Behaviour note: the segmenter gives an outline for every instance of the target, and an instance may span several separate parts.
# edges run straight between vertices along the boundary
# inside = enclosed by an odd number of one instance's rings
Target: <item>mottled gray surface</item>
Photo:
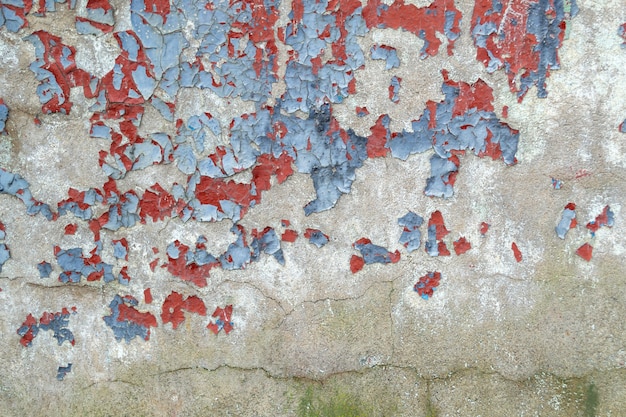
[[[211,253],[222,253],[233,239],[230,222],[182,224],[177,218],[114,232],[104,231],[104,261],[127,266],[133,279],[129,285],[84,282],[69,286],[57,282],[58,265],[49,279],[41,280],[36,265],[43,260],[53,263],[52,246],[92,248],[92,234],[83,221],[74,237],[62,234],[69,217],[54,222],[27,216],[20,200],[0,194],[0,214],[11,256],[0,272],[0,410],[2,415],[209,415],[258,416],[297,415],[309,388],[318,401],[357,401],[362,414],[412,416],[626,416],[626,300],[624,263],[626,136],[617,130],[626,113],[626,55],[616,30],[626,19],[622,0],[581,1],[568,38],[560,50],[561,69],[548,78],[548,98],[538,99],[533,89],[519,104],[501,70],[490,75],[476,59],[469,28],[473,2],[458,2],[464,17],[453,57],[442,53],[420,61],[421,40],[400,30],[374,30],[358,40],[365,52],[376,43],[396,47],[402,65],[385,72],[385,61],[367,59],[367,67],[357,72],[357,93],[334,107],[339,123],[366,137],[380,113],[390,114],[392,131],[408,130],[427,100],[442,100],[440,69],[447,68],[452,79],[471,82],[483,77],[494,89],[496,113],[509,106],[507,124],[521,132],[516,166],[468,154],[462,157],[454,197],[448,200],[423,196],[425,181],[430,176],[429,153],[411,155],[405,162],[392,157],[366,160],[357,173],[350,194],[342,195],[334,209],[306,217],[302,207],[316,197],[310,177],[298,173],[263,195],[263,201],[240,222],[248,229],[272,226],[281,232],[280,219],[288,219],[301,236],[294,244],[283,243],[285,267],[266,255],[242,271],[213,270],[207,287],[199,288],[175,278],[159,267],[149,271],[155,245],[163,262],[167,244],[176,239],[190,246],[204,233]],[[79,65],[100,76],[108,71],[119,51],[112,37],[79,36],[72,27],[74,13],[61,9],[45,18],[30,18],[31,27],[18,35],[0,31],[0,95],[10,108],[6,136],[0,136],[0,166],[26,177],[36,198],[52,204],[66,197],[67,188],[100,187],[107,179],[97,164],[98,151],[109,145],[87,136],[90,102],[77,93],[71,115],[42,116],[35,91],[38,83],[28,66],[35,56],[32,46],[20,39],[36,28],[63,34],[64,41],[77,47]],[[422,249],[409,253],[397,242],[402,231],[396,220],[410,210],[427,219],[434,210],[441,210],[450,234],[444,239],[452,252],[452,242],[464,235],[473,246],[465,255],[431,258]],[[202,297],[210,314],[216,305],[234,304],[234,331],[215,336],[205,328],[209,318],[190,313],[178,329],[160,323],[160,306],[171,291]],[[115,294],[134,294],[139,300],[139,311],[151,311],[159,320],[148,341],[117,342],[102,318]],[[50,332],[40,332],[30,348],[22,348],[16,331],[29,313],[36,317],[73,306],[79,311],[69,319],[77,344],[59,346]],[[221,121],[254,109],[248,101],[221,99],[208,92],[181,91],[175,117],[188,117],[208,108]],[[403,256],[397,264],[368,264],[357,274],[350,273],[349,258],[358,252],[351,245],[362,236]],[[118,182],[120,190],[186,180],[174,164],[135,171]],[[430,300],[421,299],[412,288],[419,277],[433,270],[442,271],[442,282]],[[560,239],[555,231],[565,204],[575,201],[579,226]],[[584,227],[608,204],[615,213],[615,226],[598,230],[594,239]],[[140,132],[170,131],[175,128],[151,108],[143,119]],[[125,237],[130,241],[129,262],[116,261],[109,240]],[[318,228],[330,236],[330,243],[318,249],[303,238],[305,228]],[[392,74],[403,78],[400,105],[389,101],[387,88]],[[585,241],[595,246],[590,263],[574,254]],[[56,379],[57,367],[74,364],[63,382]],[[366,105],[371,115],[358,119],[353,108]],[[515,262],[510,243],[518,244],[524,260]],[[144,305],[142,293],[150,286],[154,302]],[[484,238],[478,231],[482,221],[492,225]],[[551,187],[552,176],[565,182],[559,191]],[[126,27],[120,0],[118,31]],[[35,115],[43,121],[41,128],[32,123]]]

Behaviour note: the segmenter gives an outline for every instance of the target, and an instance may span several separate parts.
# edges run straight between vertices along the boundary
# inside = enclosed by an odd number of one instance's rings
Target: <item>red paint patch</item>
[[[21,337],[20,342],[21,346],[28,347],[31,343],[34,338],[33,327],[37,325],[37,320],[29,313],[26,319],[22,324],[21,327],[28,326],[28,331]]]
[[[488,231],[490,227],[490,226],[488,223],[484,222],[482,222],[480,226],[480,232],[483,237],[485,236]]]
[[[185,299],[184,300],[182,295],[176,292],[172,292],[165,300],[162,306],[162,310],[161,317],[163,324],[172,323],[173,329],[177,328],[179,324],[183,322],[185,318],[183,310],[196,313],[202,316],[206,316],[206,308],[204,303],[198,296],[190,296]]]
[[[439,241],[438,244],[438,256],[450,256],[451,253],[450,252],[447,247],[447,246],[444,241]]]
[[[592,173],[586,169],[579,169],[575,174],[575,179],[578,179],[593,175],[592,174]]]
[[[144,291],[144,300],[146,304],[151,304],[153,300],[153,299],[150,288],[146,288]]]
[[[73,235],[76,233],[77,229],[77,225],[75,224],[69,224],[65,226],[64,233],[66,235]]]
[[[434,291],[437,286],[438,288],[441,278],[441,272],[431,272],[421,277],[413,287],[420,297],[427,299],[432,296]]]
[[[518,263],[522,261],[522,254],[517,245],[514,241],[511,246],[511,248],[513,252],[515,258]]]
[[[454,248],[454,250],[457,256],[462,254],[466,252],[471,249],[471,245],[469,241],[467,241],[465,237],[461,237],[456,241],[453,242]]]
[[[367,108],[368,107],[364,107],[356,106],[356,110],[355,108],[356,114],[357,116],[362,117],[366,116],[370,114]]]
[[[120,270],[120,281],[126,283],[124,284],[129,284],[131,280],[131,278],[129,274],[128,273],[128,268],[129,267],[125,266]]]
[[[493,91],[491,87],[481,79],[478,79],[476,83],[470,84],[463,82],[456,82],[449,78],[449,74],[447,70],[442,70],[442,74],[444,79],[445,84],[459,89],[459,95],[455,102],[452,117],[460,116],[471,110],[491,112],[494,110],[493,105]]]
[[[354,274],[359,271],[364,267],[365,262],[363,258],[353,254],[350,260],[350,269],[353,274]]]
[[[593,247],[588,243],[586,243],[580,247],[576,250],[576,254],[582,258],[587,261],[590,261],[592,258]]]
[[[133,307],[134,306],[129,306],[123,303],[119,304],[119,315],[117,319],[119,322],[125,321],[129,321],[135,323],[139,325],[147,328],[152,327],[158,327],[157,322],[155,316],[148,312],[140,312]],[[148,335],[146,339],[147,341],[149,338],[149,330]],[[133,298],[129,296],[123,298],[129,297]]]
[[[154,272],[157,265],[158,265],[159,260],[160,259],[156,258],[150,262],[149,266],[152,272]]]
[[[281,237],[281,240],[287,242],[295,242],[298,236],[298,233],[294,230],[285,230]]]
[[[596,217],[594,221],[589,222],[585,227],[593,233],[595,233],[600,227],[605,226],[611,227],[612,225],[609,221],[609,212],[610,208],[609,206],[605,206],[601,214]]]
[[[211,269],[220,265],[220,263],[216,262],[203,265],[199,265],[195,262],[187,264],[185,255],[190,248],[176,240],[174,243],[179,252],[179,256],[174,259],[168,255],[168,262],[166,265],[168,270],[171,274],[180,278],[185,281],[191,282],[199,287],[205,287],[207,284],[207,279],[210,275]]]
[[[450,32],[456,35],[460,34],[460,27],[461,13],[455,6],[453,0],[435,0],[427,7],[419,8],[411,4],[405,4],[403,0],[397,0],[387,6],[380,0],[370,0],[363,9],[362,14],[368,28],[380,28],[403,29],[414,34],[424,40],[428,44],[425,54],[432,56],[436,55],[441,44],[441,42],[435,33],[444,33],[447,13],[454,13],[454,20]],[[452,55],[454,40],[448,39],[448,55]]]
[[[150,189],[145,191],[139,205],[140,207],[140,216],[143,222],[148,217],[152,218],[153,222],[155,222],[171,216],[173,210],[176,205],[176,202],[172,195],[165,190],[156,182]]]

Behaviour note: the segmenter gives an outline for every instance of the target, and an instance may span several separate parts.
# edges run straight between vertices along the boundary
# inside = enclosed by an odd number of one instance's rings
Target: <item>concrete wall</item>
[[[40,6],[0,2],[5,21],[0,30],[0,96],[8,113],[0,143],[0,221],[2,225],[0,291],[0,409],[3,415],[165,415],[608,416],[626,414],[624,224],[625,183],[626,51],[621,45],[626,9],[621,1],[460,1],[363,3],[264,2],[216,3],[105,0]],[[400,63],[371,58],[373,45],[394,47]],[[424,297],[413,288],[428,274],[441,278]],[[403,227],[397,221],[410,211],[422,217],[423,224]],[[403,230],[416,240],[402,244]],[[391,82],[401,78],[396,97]],[[464,254],[461,237],[472,246]]]

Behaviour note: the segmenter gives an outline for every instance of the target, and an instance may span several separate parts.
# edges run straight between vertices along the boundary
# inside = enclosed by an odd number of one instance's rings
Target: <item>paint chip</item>
[[[207,326],[207,328],[217,335],[222,329],[227,335],[233,328],[232,315],[233,307],[232,305],[228,305],[223,308],[219,307],[213,312],[212,317],[216,318],[214,322],[210,322]]]
[[[441,272],[429,272],[425,275],[421,277],[415,284],[413,288],[418,294],[421,297],[426,300],[433,296],[433,294],[437,287],[439,286],[441,278]]]
[[[588,262],[592,259],[593,245],[592,247],[589,243],[585,243],[576,250],[576,254]]]

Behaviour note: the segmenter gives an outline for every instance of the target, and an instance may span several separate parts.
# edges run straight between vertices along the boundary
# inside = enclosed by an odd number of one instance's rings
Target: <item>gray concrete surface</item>
[[[571,32],[560,50],[561,69],[550,73],[547,99],[536,98],[534,89],[518,104],[501,71],[490,75],[476,59],[469,28],[473,1],[457,2],[465,17],[453,57],[443,53],[425,60],[408,51],[421,49],[421,40],[400,31],[376,29],[360,40],[364,47],[380,41],[404,51],[397,74],[403,78],[401,106],[387,100],[387,81],[378,76],[383,64],[377,60],[357,74],[357,93],[335,107],[337,120],[365,136],[380,113],[389,113],[396,131],[422,112],[425,100],[441,100],[441,68],[448,68],[453,79],[471,82],[483,77],[494,90],[496,113],[509,106],[507,124],[521,132],[517,165],[463,155],[453,199],[424,197],[422,190],[429,174],[428,153],[412,156],[405,162],[389,157],[367,160],[351,189],[332,210],[306,217],[301,208],[315,196],[310,178],[299,173],[264,194],[262,202],[239,223],[248,228],[279,227],[281,219],[290,219],[293,229],[319,228],[331,237],[328,245],[318,250],[301,237],[292,244],[283,243],[286,261],[284,268],[268,255],[241,271],[213,270],[207,287],[201,289],[168,274],[164,268],[149,269],[154,245],[164,261],[167,244],[175,239],[192,246],[199,234],[206,234],[211,251],[223,252],[231,240],[230,223],[186,223],[173,219],[105,234],[104,258],[119,268],[126,264],[133,278],[129,286],[87,282],[71,285],[40,279],[35,265],[43,260],[53,261],[52,246],[91,248],[92,234],[83,221],[74,237],[62,233],[69,219],[52,222],[26,215],[21,201],[6,195],[0,195],[0,219],[5,225],[11,257],[0,272],[0,415],[165,415],[302,416],[325,410],[326,415],[419,416],[626,416],[625,254],[626,136],[616,129],[626,115],[626,54],[616,30],[626,19],[626,8],[621,0],[579,1],[580,14],[571,21]],[[66,197],[67,188],[100,187],[107,179],[96,162],[105,142],[88,138],[89,101],[76,91],[71,115],[42,115],[36,94],[37,81],[27,67],[34,59],[34,50],[22,37],[39,28],[61,35],[81,53],[79,64],[100,76],[110,69],[119,51],[110,34],[96,39],[75,34],[72,11],[59,11],[44,18],[29,17],[30,27],[16,35],[0,29],[0,95],[11,109],[5,136],[0,136],[0,166],[29,180],[35,198],[52,204]],[[140,300],[139,309],[159,317],[162,301],[172,290],[204,299],[209,315],[216,305],[234,304],[234,331],[215,336],[205,328],[209,318],[189,313],[177,330],[160,322],[147,341],[118,342],[102,319],[114,294],[132,294]],[[427,217],[440,209],[449,228],[448,247],[460,236],[466,236],[473,248],[465,255],[431,258],[422,250],[408,254],[398,242],[400,230],[396,222],[408,209]],[[16,331],[29,313],[35,316],[76,305],[69,327],[76,337],[76,346],[58,345],[50,332],[40,332],[30,348],[21,347]],[[403,255],[398,264],[368,265],[355,275],[349,271],[352,244],[362,236]],[[194,114],[208,104],[225,121],[252,108],[241,100],[226,101],[187,90],[177,104],[177,115]],[[157,181],[167,184],[186,178],[171,164],[133,172],[117,183],[121,189],[144,189]],[[422,274],[441,270],[444,279],[432,298],[424,301],[411,288]],[[564,205],[575,201],[579,225],[562,240],[554,233]],[[608,204],[615,213],[615,226],[600,229],[592,239],[584,226]],[[125,237],[131,242],[128,262],[114,260],[108,240]],[[175,130],[156,113],[147,112],[140,130]],[[574,254],[585,241],[594,244],[593,258],[589,263]],[[63,382],[55,379],[58,366],[74,364]],[[371,116],[355,118],[354,106],[366,104]],[[524,256],[517,264],[509,247],[515,240]],[[149,286],[155,298],[151,305],[143,303],[142,292]],[[479,226],[484,220],[492,226],[485,237],[480,237]],[[559,191],[551,186],[553,176],[565,182]],[[122,1],[117,3],[121,27],[125,23]],[[32,125],[35,115],[42,120],[42,127]]]

